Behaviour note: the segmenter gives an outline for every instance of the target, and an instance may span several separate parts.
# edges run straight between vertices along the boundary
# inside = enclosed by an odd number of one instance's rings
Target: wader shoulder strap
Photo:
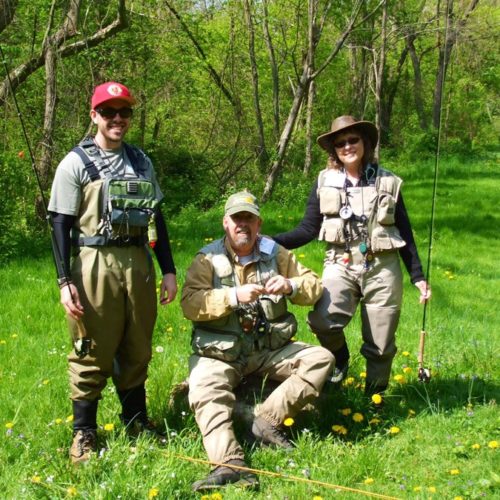
[[[99,155],[98,149],[91,137],[87,137],[75,147],[71,150],[79,156],[84,164],[84,167],[88,174],[92,182],[100,179],[100,174],[95,162],[94,158]]]

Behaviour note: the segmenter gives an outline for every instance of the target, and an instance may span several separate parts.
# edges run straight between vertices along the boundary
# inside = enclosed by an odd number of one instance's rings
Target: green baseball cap
[[[246,211],[260,217],[260,210],[255,196],[247,191],[241,191],[230,196],[226,202],[225,207],[225,215],[232,215],[237,213]]]

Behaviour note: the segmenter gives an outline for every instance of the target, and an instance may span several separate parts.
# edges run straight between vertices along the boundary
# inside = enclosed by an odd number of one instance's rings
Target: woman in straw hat
[[[323,274],[324,294],[309,314],[308,322],[321,344],[332,352],[337,360],[331,381],[335,383],[341,381],[347,372],[350,353],[343,333],[360,303],[363,342],[361,352],[367,363],[365,393],[369,395],[382,392],[387,388],[393,359],[396,353],[395,334],[399,321],[402,298],[402,276],[399,259],[400,255],[413,283],[420,290],[420,303],[430,299],[431,291],[425,279],[400,189],[403,181],[392,173],[373,162],[373,152],[378,140],[378,130],[372,122],[358,120],[351,116],[340,116],[333,121],[330,131],[318,137],[317,142],[328,154],[327,168],[321,172],[311,191],[303,219],[295,229],[275,236],[276,242],[289,249],[300,247],[316,238],[327,243],[327,248]]]

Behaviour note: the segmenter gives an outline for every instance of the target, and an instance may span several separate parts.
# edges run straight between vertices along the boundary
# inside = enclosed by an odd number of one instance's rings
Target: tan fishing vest
[[[264,348],[277,349],[289,342],[297,330],[297,323],[295,317],[287,311],[287,299],[282,295],[272,295],[260,298],[260,304],[265,317],[266,329],[262,331],[245,332],[242,327],[238,313],[234,311],[228,315],[216,320],[201,322],[193,322],[192,347],[194,352],[199,355],[227,361],[234,361],[241,356],[245,356],[256,350]],[[204,247],[200,252],[206,256],[212,263],[214,271],[213,278],[213,289],[230,288],[238,285],[233,265],[227,255],[224,240],[220,239]],[[255,263],[257,278],[262,282],[271,276],[278,274],[277,259],[278,245],[268,238],[262,237],[259,254]],[[272,246],[270,253],[266,253],[263,249]],[[261,243],[265,238],[266,244]]]
[[[347,233],[351,236],[350,245],[357,245],[363,238],[362,233],[366,231],[370,248],[373,253],[395,250],[402,247],[406,244],[395,225],[395,209],[402,181],[401,179],[385,169],[378,167],[377,177],[374,185],[344,188],[345,182],[345,173],[332,169],[326,169],[320,172],[318,179],[318,189],[317,193],[320,205],[320,211],[323,216],[323,220],[318,239],[334,245],[345,246]],[[347,220],[340,216],[342,209],[347,206],[352,210],[353,216]]]

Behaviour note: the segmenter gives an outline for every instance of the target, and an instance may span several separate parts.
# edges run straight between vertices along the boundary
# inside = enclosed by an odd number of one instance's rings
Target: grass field
[[[205,498],[241,499],[246,498],[282,499],[359,498],[374,496],[423,499],[496,498],[500,496],[498,384],[499,378],[500,283],[498,194],[500,187],[498,164],[493,160],[470,163],[443,160],[440,167],[431,271],[433,296],[427,315],[426,363],[434,375],[429,385],[417,382],[417,355],[422,313],[417,291],[405,277],[405,300],[398,336],[398,349],[384,411],[376,414],[362,396],[364,361],[358,353],[360,344],[359,321],[357,317],[346,331],[354,358],[346,386],[325,394],[317,408],[298,417],[290,429],[297,446],[292,452],[248,447],[248,460],[252,467],[272,474],[262,474],[260,492],[243,492],[232,487]],[[192,415],[186,407],[168,405],[172,388],[186,377],[191,325],[182,316],[178,301],[160,311],[154,338],[154,353],[147,387],[151,417],[167,426],[168,444],[162,448],[142,438],[133,444],[127,440],[120,425],[118,400],[110,383],[99,406],[99,454],[87,466],[74,470],[68,460],[68,447],[71,440],[70,404],[65,356],[71,348],[49,254],[43,258],[20,257],[0,270],[0,489],[2,498],[86,498],[93,499],[200,498],[191,493],[190,484],[208,473],[209,466],[188,459],[207,459]],[[221,236],[221,206],[202,212],[189,208],[169,222],[180,286],[193,255],[209,239]],[[407,166],[386,165],[405,178],[404,194],[423,261],[427,255],[432,187],[432,164]],[[263,207],[264,232],[271,234],[292,228],[301,218],[309,184],[278,191],[276,200]],[[323,245],[312,243],[296,251],[302,262],[320,273],[322,263]],[[299,339],[317,343],[305,324],[306,308],[294,310],[300,320]]]

